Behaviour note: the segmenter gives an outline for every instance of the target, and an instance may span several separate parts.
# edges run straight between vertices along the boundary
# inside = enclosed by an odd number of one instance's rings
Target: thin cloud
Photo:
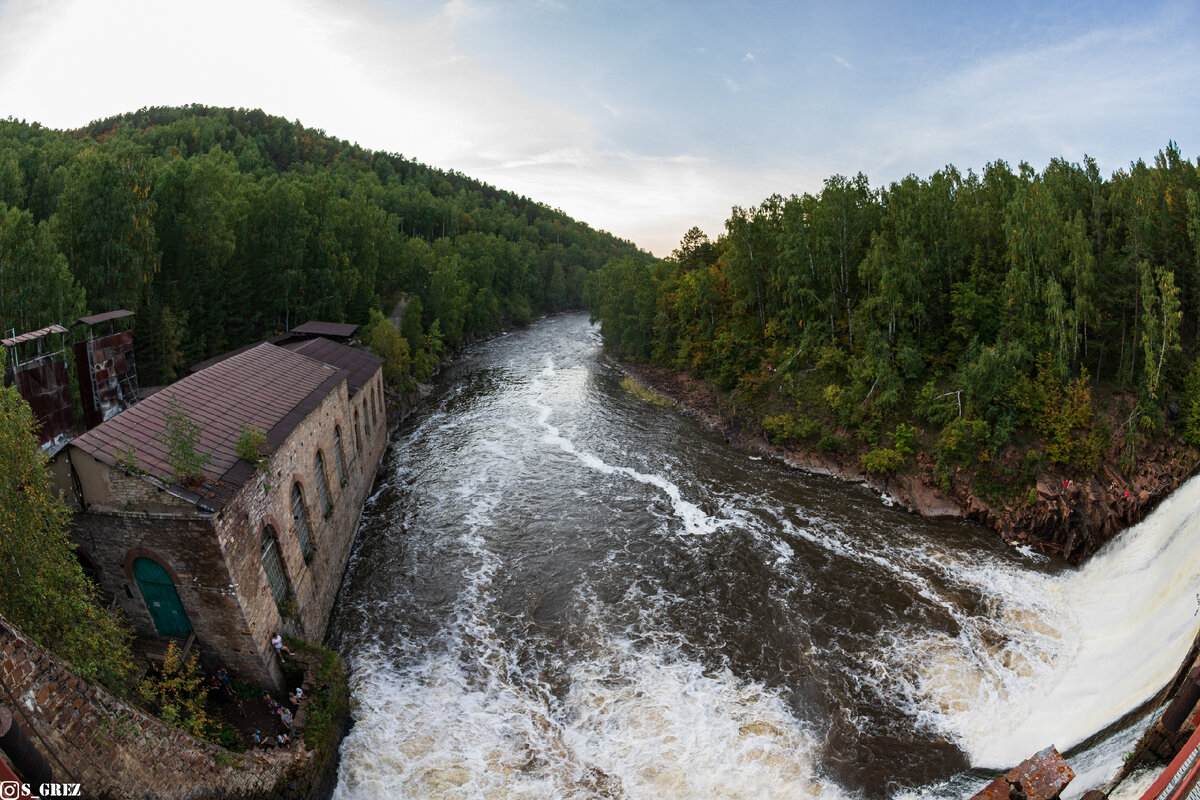
[[[537,154],[527,158],[504,161],[498,165],[500,169],[510,170],[542,165],[582,167],[588,160],[588,156],[579,148],[563,148],[555,150]]]
[[[473,18],[476,14],[476,10],[465,0],[449,0],[442,7],[440,13],[441,17],[449,23],[455,25],[463,23]]]
[[[844,68],[852,71],[853,67],[849,61],[845,58],[841,56],[836,54],[832,54],[831,56],[835,62]]]
[[[563,166],[554,162],[564,154],[552,154],[529,165],[475,164],[469,172],[497,186],[530,196],[589,224],[635,242],[661,257],[671,253],[691,226],[699,226],[714,238],[721,233],[733,204],[752,205],[773,192],[782,191],[778,177],[761,178],[689,153],[654,157],[629,151],[593,151],[579,153],[568,180],[563,180]]]
[[[1037,161],[1063,155],[1072,160],[1124,146],[1125,141],[1157,136],[1159,141],[1145,145],[1155,149],[1195,129],[1195,109],[1200,103],[1200,46],[1189,36],[1173,36],[1164,23],[1131,30],[1094,31],[1065,42],[1026,51],[1006,53],[975,63],[914,93],[899,96],[864,128],[860,141],[862,153],[884,171],[913,172],[917,163],[930,170],[945,164],[954,153],[969,160],[959,167],[977,167],[996,158]],[[1141,153],[1112,154],[1125,161]]]

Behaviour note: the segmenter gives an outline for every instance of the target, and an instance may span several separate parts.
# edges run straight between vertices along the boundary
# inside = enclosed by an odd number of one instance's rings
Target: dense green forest
[[[538,203],[456,173],[437,170],[395,154],[373,152],[259,111],[196,107],[152,108],[93,123],[84,130],[62,132],[19,121],[0,121],[0,330],[21,332],[71,320],[80,313],[126,308],[135,311],[140,379],[145,385],[171,381],[192,363],[312,319],[369,323],[373,311],[388,314],[399,299],[408,300],[397,379],[425,378],[444,346],[453,347],[474,335],[529,321],[535,315],[579,306],[585,275],[615,256],[639,257],[635,247]]]
[[[921,431],[944,486],[956,467],[979,468],[1002,483],[1021,484],[1020,473],[992,462],[1011,443],[1026,449],[1023,477],[1030,479],[1050,463],[1067,470],[1094,471],[1105,453],[1117,452],[1125,469],[1135,466],[1139,444],[1175,423],[1192,444],[1200,444],[1200,371],[1194,367],[1200,311],[1200,173],[1172,142],[1150,165],[1139,161],[1105,179],[1095,163],[1054,160],[1039,173],[1027,164],[990,163],[978,174],[947,167],[924,180],[913,176],[875,190],[865,176],[829,178],[819,193],[768,198],[755,208],[735,207],[716,242],[693,228],[672,258],[648,265],[632,258],[614,260],[590,278],[586,297],[612,351],[626,359],[650,362],[709,380],[722,389],[734,414],[741,409],[774,440],[860,453],[869,472],[903,469]]]

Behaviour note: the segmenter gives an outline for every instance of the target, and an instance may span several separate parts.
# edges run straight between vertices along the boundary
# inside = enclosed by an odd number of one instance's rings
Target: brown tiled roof
[[[293,341],[282,341],[279,346],[346,371],[349,395],[353,398],[365,383],[369,380],[382,365],[382,359],[372,353],[321,338]]]
[[[0,340],[0,344],[6,347],[12,347],[23,342],[32,341],[42,338],[50,334],[64,334],[68,332],[66,329],[58,325],[51,325],[51,326],[31,332],[21,334],[13,337]]]
[[[198,451],[211,453],[211,461],[204,469],[204,482],[195,494],[213,509],[224,507],[253,473],[253,468],[233,452],[244,422],[265,430],[271,450],[278,446],[313,409],[348,375],[346,371],[264,342],[174,383],[76,439],[72,444],[109,465],[116,465],[118,451],[134,447],[139,468],[169,484],[176,481],[166,461],[167,449],[162,440],[165,427],[164,415],[173,397],[201,427]]]
[[[101,322],[133,316],[133,312],[126,310],[116,310],[108,312],[79,318],[75,324],[93,325]]]
[[[358,330],[359,325],[324,322],[320,321],[310,321],[291,329],[292,333],[349,339]]]
[[[382,364],[382,360],[368,351],[351,347],[328,339],[297,335],[294,330],[265,340],[265,342],[297,352],[302,352],[309,357],[351,372],[348,388],[351,396],[355,396],[361,387]],[[189,373],[194,374],[262,344],[258,343],[245,346],[210,358],[189,367]]]
[[[227,352],[214,356],[192,365],[188,369],[189,374],[195,374],[215,364],[247,351],[255,347],[259,346],[264,342],[255,342]],[[275,339],[269,339],[265,342],[271,343],[275,343]]]

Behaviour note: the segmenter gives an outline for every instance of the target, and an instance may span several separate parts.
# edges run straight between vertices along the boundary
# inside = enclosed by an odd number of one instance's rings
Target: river
[[[365,514],[331,627],[331,642],[350,661],[356,721],[343,746],[336,800],[388,798],[946,798],[967,796],[1000,771],[1052,743],[1067,752],[1078,773],[1072,796],[1108,778],[1139,732],[1136,724],[1113,725],[1172,676],[1195,631],[1200,562],[1191,545],[1200,484],[1191,482],[1079,570],[1006,546],[994,533],[967,522],[918,519],[868,490],[744,454],[678,411],[639,400],[620,386],[621,374],[602,359],[599,330],[575,314],[558,316],[472,347],[440,376],[434,395],[398,431]]]

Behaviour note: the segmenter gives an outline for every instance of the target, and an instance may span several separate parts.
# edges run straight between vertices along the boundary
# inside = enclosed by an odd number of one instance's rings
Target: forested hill
[[[262,111],[195,107],[146,109],[64,132],[10,120],[0,125],[0,329],[19,332],[73,319],[79,313],[125,308],[136,311],[139,370],[144,385],[174,379],[188,364],[312,319],[368,323],[373,309],[387,313],[400,298],[408,298],[404,347],[407,368],[424,378],[442,346],[544,313],[579,306],[585,275],[616,255],[643,259],[636,247],[534,201],[453,172],[444,172],[394,154],[373,152]]]
[[[1200,172],[1172,143],[1150,164],[1138,162],[1105,178],[1091,159],[1079,164],[1055,159],[1040,172],[1027,165],[988,164],[979,174],[948,167],[923,180],[913,176],[877,190],[863,177],[831,177],[817,194],[768,198],[755,208],[735,208],[715,243],[693,228],[672,258],[648,266],[631,260],[614,262],[592,276],[588,298],[610,348],[628,359],[648,361],[709,380],[725,391],[729,407],[742,410],[777,442],[805,442],[810,450],[857,452],[868,472],[913,470],[914,436],[922,436],[944,489],[960,467],[1023,495],[1046,470],[1077,476],[1094,473],[1108,453],[1131,475],[1145,442],[1179,425],[1178,434],[1200,445],[1200,370],[1196,366],[1200,295]],[[1002,456],[1013,442],[1025,453],[1020,464]]]

